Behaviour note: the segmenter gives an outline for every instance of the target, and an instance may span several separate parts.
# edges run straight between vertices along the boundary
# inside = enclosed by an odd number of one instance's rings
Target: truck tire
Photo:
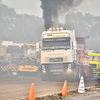
[[[85,80],[86,74],[87,73],[85,73],[83,65],[81,65],[81,76],[85,77],[84,78]]]
[[[82,69],[78,68],[78,73],[76,78],[76,82],[77,80],[79,83],[81,76],[81,70]]]
[[[76,73],[76,65],[74,61],[72,64],[72,71],[70,79],[71,83],[72,82],[76,81],[76,76],[77,78]]]
[[[75,69],[74,69],[70,77],[70,81],[72,82],[76,81],[76,73]]]
[[[92,66],[89,66],[89,77],[93,78],[93,71]]]
[[[80,81],[81,76],[85,77],[84,78],[85,81],[86,77],[86,74],[84,70],[84,66],[82,65],[79,66],[78,74],[77,81]]]
[[[91,81],[92,81],[93,77],[93,71],[92,66],[89,66],[89,75],[88,80]]]

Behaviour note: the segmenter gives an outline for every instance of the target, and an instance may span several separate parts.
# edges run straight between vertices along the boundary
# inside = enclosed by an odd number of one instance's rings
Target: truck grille
[[[49,70],[49,71],[54,73],[59,72],[63,72],[63,65],[61,64],[57,64],[55,65],[50,65]]]
[[[63,65],[59,64],[55,64],[57,65],[50,65],[49,67],[50,69],[59,68],[63,68]]]
[[[63,58],[49,58],[49,61],[52,62],[63,62]]]

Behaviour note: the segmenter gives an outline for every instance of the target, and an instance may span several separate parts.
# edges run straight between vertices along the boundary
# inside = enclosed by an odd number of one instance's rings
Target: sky
[[[25,13],[30,15],[34,15],[37,16],[42,17],[42,9],[40,7],[41,3],[40,0],[2,0],[2,4],[4,4],[8,6],[10,8],[14,8],[17,13],[21,14],[25,14]]]
[[[83,13],[90,13],[94,15],[95,16],[100,16],[100,0],[82,0],[85,2],[81,2],[83,3],[78,7],[76,8]]]
[[[36,15],[34,16],[42,17],[43,16],[42,12],[43,13],[42,9],[40,7],[41,3],[40,0],[2,0],[2,4],[4,4],[8,6],[10,8],[14,8],[17,13],[22,14],[26,14],[24,13],[31,15]],[[79,11],[83,13],[83,14],[88,13],[93,14],[95,16],[100,16],[100,0],[83,0],[83,1],[80,6],[79,6],[76,8],[74,9],[77,11]]]

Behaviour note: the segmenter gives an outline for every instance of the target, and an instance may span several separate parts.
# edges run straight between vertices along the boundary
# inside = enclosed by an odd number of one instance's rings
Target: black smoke
[[[44,25],[45,29],[46,29],[50,28],[53,24],[53,20],[55,19],[56,21],[58,19],[58,15],[61,13],[58,11],[66,12],[70,10],[68,9],[73,9],[73,8],[78,6],[79,5],[80,5],[83,0],[41,0],[41,4],[42,2],[41,7],[43,10],[43,18],[45,21],[45,27]]]

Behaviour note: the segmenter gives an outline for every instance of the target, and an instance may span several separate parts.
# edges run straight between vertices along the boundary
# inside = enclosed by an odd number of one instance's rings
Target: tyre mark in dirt
[[[28,98],[31,86],[31,83],[34,83],[35,89],[35,93],[36,97],[39,96],[51,94],[55,93],[60,92],[62,91],[63,83],[65,82],[52,82],[46,81],[48,82],[41,82],[40,79],[39,81],[37,76],[36,78],[30,77],[17,77],[17,81],[15,77],[15,79],[10,81],[9,79],[3,79],[3,81],[1,77],[0,84],[0,100],[4,100],[8,99],[9,100],[8,98],[10,98],[14,100],[14,98],[15,98],[19,99],[23,97],[24,98]],[[73,89],[78,88],[79,82],[68,82],[68,91]],[[87,81],[86,83],[85,81],[85,86],[92,86],[97,84],[100,83],[100,81],[98,82],[99,81],[94,82],[96,81],[90,81],[92,82]]]

